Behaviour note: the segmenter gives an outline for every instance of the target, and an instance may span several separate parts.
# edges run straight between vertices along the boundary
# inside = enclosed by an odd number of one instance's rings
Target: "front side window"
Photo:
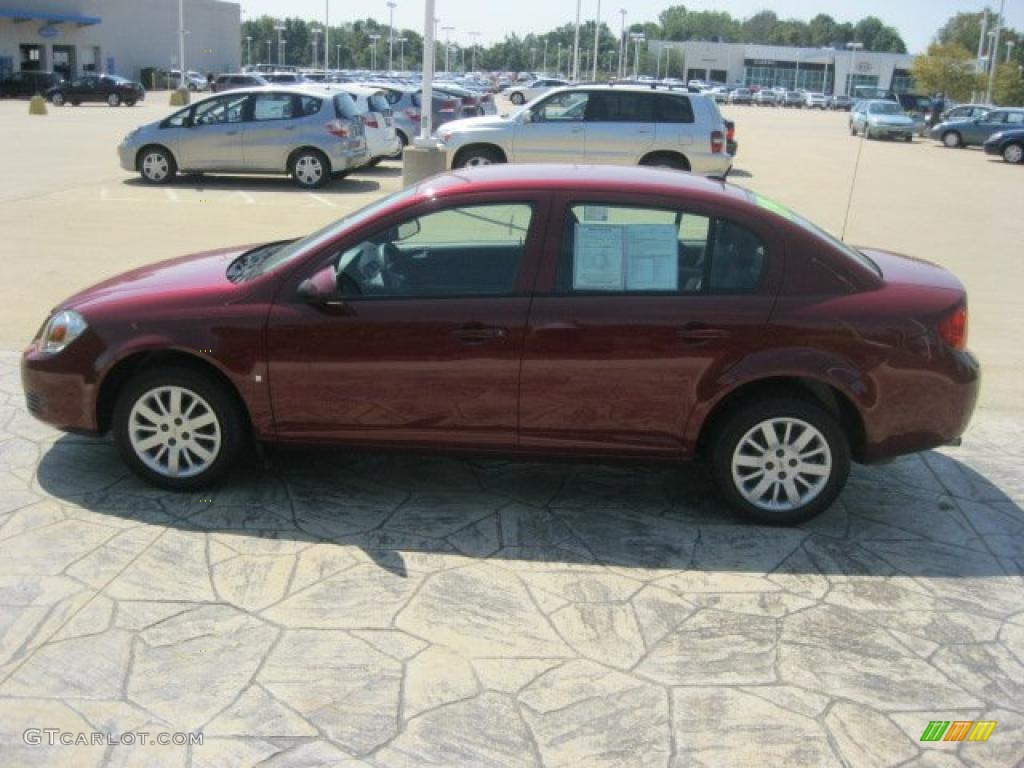
[[[1008,124],[1019,125],[1024,123],[1024,113],[1007,113],[1006,117],[1006,121]]]
[[[766,268],[766,252],[764,244],[753,232],[730,220],[670,209],[596,204],[574,204],[569,210],[556,279],[556,292],[577,294],[614,293],[721,294],[757,292]]]
[[[590,94],[583,92],[570,91],[557,94],[547,99],[532,111],[538,120],[545,122],[570,121],[583,121]]]
[[[196,105],[193,120],[194,125],[208,125],[224,123],[234,123],[241,122],[243,118],[244,105],[249,96],[243,94],[205,100]]]
[[[340,253],[334,266],[339,291],[346,296],[408,297],[459,297],[508,295],[514,291],[533,214],[532,206],[524,203],[498,203],[451,208],[421,216],[384,231]]]

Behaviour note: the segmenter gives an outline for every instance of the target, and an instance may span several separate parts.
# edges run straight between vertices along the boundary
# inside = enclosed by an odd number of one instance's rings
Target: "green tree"
[[[855,40],[864,44],[865,50],[899,53],[906,53],[906,47],[902,39],[896,30],[886,25],[879,19],[873,16],[869,16],[860,20],[854,27]]]
[[[983,13],[972,13],[962,12],[954,15],[941,27],[936,36],[937,42],[945,44],[957,44],[969,51],[976,51],[979,43]],[[993,19],[993,15],[990,10],[989,15],[990,24]]]
[[[743,41],[753,43],[764,43],[768,41],[779,22],[778,16],[772,11],[765,10],[751,16],[742,23],[742,33]]]
[[[965,48],[955,43],[943,44],[936,43],[929,46],[927,54],[919,56],[914,60],[911,73],[917,88],[927,93],[943,92],[947,97],[957,101],[969,100],[972,92],[983,88],[982,78],[975,72],[975,64],[972,54]]]
[[[809,41],[810,45],[817,47],[824,47],[832,44],[837,41],[836,34],[838,25],[834,18],[827,14],[818,14],[808,23]]]
[[[1024,106],[1024,77],[1022,77],[1020,65],[1015,62],[1001,64],[997,70],[993,86],[993,101],[1000,106]]]

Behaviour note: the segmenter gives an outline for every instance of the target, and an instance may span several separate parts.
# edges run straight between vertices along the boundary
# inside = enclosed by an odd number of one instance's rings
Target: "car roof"
[[[717,180],[666,169],[636,166],[547,164],[497,164],[472,168],[465,168],[425,180],[418,185],[415,196],[421,198],[442,197],[467,191],[564,190],[592,190],[596,192],[617,192],[628,191],[653,194],[684,194],[692,198],[713,201],[748,202],[748,193],[745,189]]]

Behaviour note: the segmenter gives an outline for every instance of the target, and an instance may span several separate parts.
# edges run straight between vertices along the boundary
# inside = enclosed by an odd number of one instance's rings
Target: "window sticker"
[[[609,291],[622,290],[624,286],[624,245],[623,228],[619,226],[575,224],[575,233],[573,285],[574,290],[604,290]]]
[[[650,290],[661,291],[676,291],[678,287],[678,269],[679,263],[677,230],[672,224],[634,224],[626,226],[627,273],[626,278],[626,289],[640,291]]]

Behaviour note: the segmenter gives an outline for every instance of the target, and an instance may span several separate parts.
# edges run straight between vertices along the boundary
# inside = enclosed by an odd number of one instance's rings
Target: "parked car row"
[[[950,149],[971,146],[984,146],[987,153],[1002,155],[1006,162],[1020,163],[1022,159],[1019,133],[1024,127],[1024,108],[992,108],[979,105],[963,105],[948,112],[943,120],[931,129],[929,135]]]

